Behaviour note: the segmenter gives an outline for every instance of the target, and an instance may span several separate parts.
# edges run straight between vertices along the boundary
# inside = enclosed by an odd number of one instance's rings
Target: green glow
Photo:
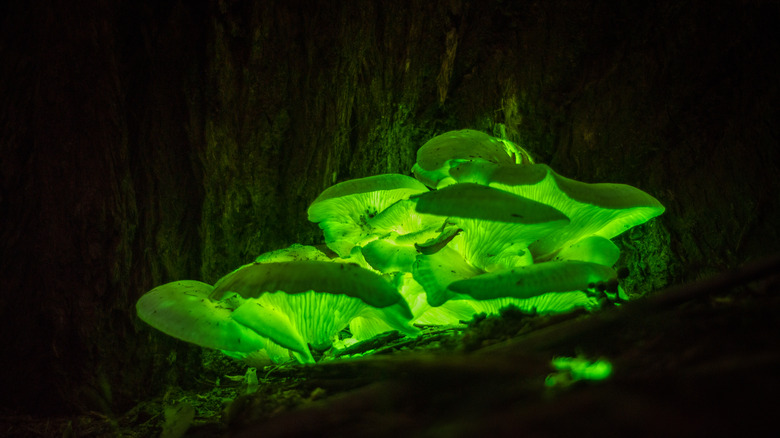
[[[609,280],[616,277],[615,271],[609,267],[594,263],[575,261],[551,261],[549,262],[511,268],[475,276],[471,278],[451,283],[448,287],[451,291],[461,294],[468,295],[478,300],[485,300],[505,297],[522,298],[529,298],[551,292],[562,292],[587,289],[589,284]]]
[[[448,246],[434,254],[428,255],[419,254],[412,272],[415,280],[421,284],[427,293],[427,299],[431,306],[439,306],[456,296],[453,291],[449,290],[448,286],[454,282],[470,278],[485,272],[468,263],[460,253]]]
[[[417,179],[432,188],[439,187],[440,182],[449,176],[449,170],[453,162],[465,161],[484,162],[511,165],[530,160],[530,156],[523,149],[511,142],[493,137],[479,131],[466,129],[464,130],[447,132],[433,138],[424,144],[417,152],[417,161],[411,170]]]
[[[552,367],[558,371],[547,376],[545,380],[545,385],[550,387],[557,386],[567,386],[572,383],[582,380],[595,381],[605,380],[611,376],[613,368],[611,363],[605,359],[599,359],[594,361],[590,361],[581,357],[556,357],[551,362]]]
[[[294,244],[290,247],[265,253],[259,256],[255,259],[255,263],[266,263],[285,262],[309,260],[320,261],[329,261],[330,259],[327,255],[315,247],[296,244]]]
[[[327,246],[341,257],[347,257],[354,246],[372,240],[371,236],[378,231],[368,222],[397,201],[405,199],[410,195],[428,191],[425,186],[411,177],[393,174],[386,174],[342,182],[327,189],[312,203],[308,210],[308,219],[318,224],[323,231]]]
[[[362,248],[362,252],[365,259],[373,268],[383,273],[400,272],[410,272],[412,265],[416,260],[417,252],[414,246],[410,245],[400,245],[390,240],[380,239],[368,243]]]
[[[618,247],[609,240],[603,237],[594,235],[585,238],[570,246],[564,248],[557,253],[552,261],[560,261],[564,260],[589,262],[611,267],[618,261],[620,253]]]
[[[552,233],[568,224],[569,220],[563,213],[549,206],[499,190],[472,183],[461,183],[437,190],[414,196],[418,211],[441,216],[464,232],[452,239],[451,246],[463,255],[467,262],[479,269],[489,271],[531,263],[530,254],[527,250],[528,245]]]
[[[568,292],[556,292],[546,293],[529,298],[524,299],[512,298],[499,298],[476,301],[471,301],[473,308],[479,313],[494,314],[499,314],[501,309],[511,305],[526,313],[550,315],[564,313],[580,308],[588,310],[593,310],[598,309],[599,305],[598,300],[581,291],[570,291]]]
[[[332,259],[314,246],[296,245],[262,254],[253,262],[228,273],[213,286],[188,279],[155,287],[137,301],[138,317],[164,333],[204,347],[222,350],[226,355],[260,364],[285,362],[293,359],[305,364],[315,362],[309,346],[322,351],[337,342],[343,346],[393,329],[412,337],[420,331],[411,324],[452,325],[481,312],[495,314],[510,304],[530,313],[555,314],[582,308],[595,311],[605,299],[626,299],[613,266],[620,256],[618,247],[609,239],[664,212],[659,201],[638,189],[622,184],[588,184],[565,178],[543,164],[536,164],[520,146],[473,130],[447,132],[428,141],[419,149],[413,171],[417,179],[399,174],[385,174],[341,182],[323,191],[308,208],[308,218],[322,229],[325,243],[338,256]],[[552,365],[559,371],[548,378],[548,385],[558,386],[575,381],[605,379],[611,372],[611,364],[604,360],[590,361],[580,358],[555,358]],[[336,340],[340,332],[348,327],[355,338]],[[609,291],[593,285],[610,283]]]
[[[394,305],[404,305],[403,301],[395,288],[382,279],[379,275],[355,265],[351,264],[311,260],[274,263],[255,263],[249,264],[220,279],[215,285],[209,298],[220,301],[226,293],[233,292],[245,298],[256,298],[267,292],[283,291],[290,294],[301,293],[313,290],[327,292],[333,294],[341,294],[360,299],[372,306],[382,308]]]
[[[656,199],[636,188],[621,184],[586,184],[560,176],[547,166],[542,164],[525,166],[506,166],[497,168],[491,176],[489,185],[551,206],[564,213],[572,221],[565,229],[549,235],[531,246],[532,252],[537,259],[548,259],[558,250],[574,244],[587,237],[595,235],[610,239],[633,227],[661,214],[665,209]]]
[[[292,322],[286,313],[257,300],[248,300],[239,306],[231,315],[233,320],[253,330],[260,335],[272,340],[280,346],[288,349],[300,355],[300,362],[312,363],[314,361],[308,348],[306,340],[302,334],[297,321]],[[313,337],[318,338],[319,333],[314,333]],[[311,337],[311,329],[307,331]],[[334,321],[335,325],[341,321]],[[329,335],[328,331],[323,331]]]
[[[157,287],[140,298],[136,305],[137,313],[142,320],[170,335],[186,341],[210,348],[242,352],[249,352],[264,348],[267,340],[231,319],[232,309],[230,305],[209,300],[208,297],[213,287],[204,283],[185,280],[165,284]]]

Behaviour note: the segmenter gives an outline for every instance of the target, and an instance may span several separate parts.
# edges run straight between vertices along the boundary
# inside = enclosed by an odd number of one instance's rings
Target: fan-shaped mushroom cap
[[[508,297],[525,299],[551,292],[567,292],[587,289],[589,284],[607,281],[616,277],[616,272],[611,268],[600,264],[577,261],[553,261],[514,268],[479,275],[468,279],[452,282],[448,287],[452,292],[470,297],[477,300],[485,300]]]
[[[258,332],[289,348],[301,344],[296,341],[296,336],[320,349],[330,344],[330,339],[346,326],[354,317],[378,311],[390,327],[414,336],[419,331],[409,325],[412,315],[408,306],[395,288],[380,276],[356,265],[317,261],[298,261],[283,263],[251,264],[233,272],[218,282],[212,294],[212,298],[218,299],[228,292],[234,292],[247,299],[255,299],[260,307],[281,313],[288,319],[292,328],[273,324],[273,319],[257,318],[253,324],[245,322]],[[259,311],[254,307],[250,307],[253,313]]]
[[[208,298],[212,291],[212,286],[198,281],[184,280],[169,283],[159,286],[146,293],[138,300],[136,307],[139,318],[153,327],[169,335],[185,341],[209,348],[246,353],[266,348],[269,341],[254,331],[232,319],[233,307],[227,302],[212,301]]]
[[[368,224],[377,235],[381,235],[392,234],[402,238],[404,243],[412,243],[416,241],[423,241],[435,234],[435,229],[442,226],[443,221],[440,216],[423,214],[415,210],[416,202],[409,199],[402,199],[392,204],[372,218],[368,220]],[[392,240],[398,240],[395,236]]]
[[[417,152],[417,160],[412,170],[416,178],[430,187],[437,188],[443,179],[447,178],[451,160],[464,161],[482,161],[500,164],[530,163],[530,157],[523,149],[511,142],[497,138],[476,130],[465,129],[463,130],[446,132],[427,141]]]
[[[226,292],[234,292],[245,298],[256,298],[267,292],[283,291],[289,294],[294,294],[312,291],[345,295],[362,300],[367,304],[379,308],[389,307],[403,301],[394,288],[378,275],[356,265],[309,260],[289,262],[260,264],[256,263],[248,264],[222,278],[215,286],[211,295],[211,299],[221,299]]]
[[[419,253],[427,255],[434,254],[446,246],[463,230],[454,225],[445,222],[444,226],[439,229],[437,234],[425,241],[420,243],[416,243],[415,247]]]
[[[455,183],[474,183],[484,185],[489,185],[491,174],[497,169],[504,166],[491,162],[459,160],[451,160],[448,179],[451,180],[448,185]]]
[[[526,298],[518,298],[517,294],[503,293],[497,289],[494,297],[477,293],[478,299],[466,293],[459,293],[447,287],[453,284],[466,282],[470,279],[475,280],[488,275],[466,263],[460,254],[447,247],[433,255],[419,255],[413,271],[416,279],[425,287],[429,304],[433,306],[469,306],[471,310],[470,314],[480,313],[497,314],[504,307],[512,305],[527,313],[551,314],[567,312],[576,308],[594,309],[598,307],[598,301],[583,292],[577,290],[565,292],[544,293]],[[424,324],[422,317],[415,321]],[[460,319],[467,319],[461,312]]]
[[[552,207],[498,189],[471,183],[461,183],[437,190],[414,196],[410,199],[417,203],[416,209],[423,213],[447,216],[449,222],[453,223],[463,230],[462,234],[452,239],[450,245],[460,250],[468,262],[480,269],[490,270],[530,263],[530,254],[526,250],[528,245],[564,227],[570,221],[564,214]]]
[[[558,210],[536,201],[512,194],[506,191],[471,183],[464,183],[414,196],[410,199],[416,202],[416,211],[424,213],[454,218],[465,218],[496,222],[514,223],[528,225],[555,222],[568,222],[568,218]]]
[[[603,183],[591,184],[579,182],[559,175],[545,165],[538,164],[525,166],[504,166],[496,168],[489,177],[490,186],[528,198],[553,207],[565,214],[572,221],[566,227],[529,246],[536,260],[543,260],[551,257],[560,249],[571,245],[588,236],[595,235],[610,239],[629,229],[663,213],[664,208],[655,198],[640,190],[628,185]]]
[[[335,185],[322,192],[308,208],[308,219],[318,224],[323,231],[326,244],[341,257],[346,257],[354,246],[361,244],[366,237],[371,235],[374,231],[369,221],[392,204],[411,195],[428,191],[427,187],[411,177],[398,174],[385,174],[346,181]]]

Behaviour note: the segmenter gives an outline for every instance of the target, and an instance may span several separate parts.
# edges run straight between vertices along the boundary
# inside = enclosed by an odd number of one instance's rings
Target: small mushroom
[[[417,160],[412,170],[417,179],[432,188],[440,188],[442,180],[449,177],[449,169],[453,162],[471,161],[476,162],[487,162],[499,164],[511,164],[532,162],[528,153],[514,143],[494,137],[476,130],[465,129],[463,130],[446,132],[427,141],[417,152]]]
[[[371,220],[389,206],[399,200],[406,199],[410,195],[424,192],[428,190],[423,184],[408,176],[397,174],[385,174],[346,181],[335,185],[322,192],[308,208],[308,219],[318,224],[323,231],[326,245],[341,257],[347,257],[354,246],[359,246],[376,231],[370,224]]]
[[[369,224],[374,232],[375,240],[365,239],[361,252],[366,261],[375,269],[383,273],[398,272],[411,272],[411,266],[417,254],[417,242],[425,242],[437,234],[443,223],[443,219],[437,216],[418,213],[415,209],[415,202],[408,200],[399,200],[370,220]]]

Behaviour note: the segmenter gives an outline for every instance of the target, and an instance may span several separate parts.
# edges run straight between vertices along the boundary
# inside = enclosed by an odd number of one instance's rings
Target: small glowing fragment
[[[586,380],[597,381],[607,379],[612,373],[612,365],[607,359],[598,359],[593,362],[582,357],[557,357],[552,359],[551,364],[558,372],[548,375],[544,382],[547,387],[559,386],[565,387],[579,380]]]

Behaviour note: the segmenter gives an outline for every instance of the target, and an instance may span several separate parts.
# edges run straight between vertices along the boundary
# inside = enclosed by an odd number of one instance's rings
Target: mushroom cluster
[[[511,304],[528,313],[547,314],[566,312],[577,308],[596,309],[606,300],[626,299],[614,267],[620,253],[611,238],[662,213],[665,209],[655,198],[636,188],[620,184],[587,184],[563,177],[544,164],[535,164],[528,153],[517,145],[474,130],[460,130],[433,137],[418,150],[413,176],[385,174],[341,182],[323,191],[308,208],[308,219],[321,227],[330,256],[314,246],[297,245],[268,253],[224,276],[213,286],[196,281],[177,281],[160,286],[143,295],[136,304],[139,317],[157,329],[185,341],[220,350],[232,357],[254,361],[314,363],[313,351],[324,351],[347,327],[354,340],[363,340],[392,329],[414,337],[421,326],[458,324],[478,313],[494,313]]]

